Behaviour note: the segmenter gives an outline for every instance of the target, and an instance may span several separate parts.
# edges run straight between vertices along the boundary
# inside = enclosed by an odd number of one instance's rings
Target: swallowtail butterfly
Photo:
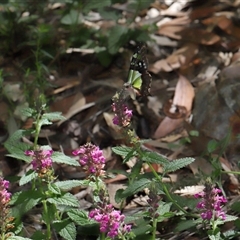
[[[128,78],[128,80],[124,85],[125,87],[128,91],[132,99],[136,100],[136,95],[140,96],[144,98],[150,95],[150,90],[152,79],[151,75],[150,74],[147,69],[148,65],[147,59],[145,53],[146,55],[146,45],[144,44],[139,44],[136,49],[136,50],[133,55],[131,60]]]

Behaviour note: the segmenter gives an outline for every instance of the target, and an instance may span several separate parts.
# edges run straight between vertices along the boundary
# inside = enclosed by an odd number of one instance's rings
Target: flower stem
[[[48,209],[46,201],[44,199],[43,203],[44,213],[45,218],[44,219],[46,224],[47,230],[47,239],[50,240],[51,238],[51,230],[50,221],[48,215]]]
[[[105,233],[100,233],[100,240],[105,240]]]

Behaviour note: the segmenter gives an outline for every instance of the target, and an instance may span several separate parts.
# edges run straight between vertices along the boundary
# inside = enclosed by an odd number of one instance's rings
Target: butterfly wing
[[[144,44],[140,44],[142,45],[138,45],[136,51],[133,55],[130,65],[128,80],[125,86],[129,92],[132,99],[136,99],[136,95],[140,95],[143,97],[150,95],[150,88],[152,79],[151,76],[147,70],[147,60],[145,55],[146,53],[146,45]]]

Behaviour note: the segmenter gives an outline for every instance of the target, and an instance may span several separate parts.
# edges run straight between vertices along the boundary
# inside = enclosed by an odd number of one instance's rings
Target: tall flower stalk
[[[10,210],[9,205],[11,194],[12,193],[8,192],[9,185],[9,181],[5,180],[4,179],[0,177],[0,232],[1,240],[3,240],[7,239],[10,235],[9,231],[13,228],[13,224],[11,223],[13,220],[13,219],[10,215]]]

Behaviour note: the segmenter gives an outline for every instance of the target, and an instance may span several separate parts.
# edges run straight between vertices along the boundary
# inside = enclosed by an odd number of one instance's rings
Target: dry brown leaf
[[[156,74],[161,71],[169,72],[175,69],[177,69],[183,66],[184,65],[188,65],[189,63],[198,52],[198,46],[199,45],[195,44],[188,43],[181,48],[176,51],[171,55],[168,58],[160,60],[156,62],[149,68],[150,71]]]
[[[192,162],[189,166],[193,173],[195,175],[199,173],[199,171],[200,169],[202,174],[203,173],[209,175],[210,175],[213,170],[213,168],[211,164],[206,160],[204,158],[196,157],[194,162]]]
[[[221,38],[217,35],[212,32],[209,31],[204,29],[193,28],[186,28],[186,26],[169,26],[163,25],[158,31],[158,33],[169,37],[174,39],[183,40],[190,42],[197,43],[205,45],[211,45],[215,44],[221,40]]]
[[[183,119],[172,119],[168,117],[165,117],[160,124],[155,132],[153,136],[153,138],[160,138],[165,137],[165,136],[181,126]]]
[[[240,28],[234,25],[233,21],[226,16],[224,15],[220,15],[222,16],[214,16],[210,18],[203,20],[202,23],[209,26],[209,25],[213,27],[217,26],[230,35],[231,35],[239,39],[240,39]]]
[[[174,39],[179,40],[181,39],[181,35],[178,34],[186,28],[185,24],[184,26],[169,25],[167,24],[162,26],[161,26],[159,30],[158,29],[158,34],[160,34],[166,36],[167,36]]]
[[[228,163],[230,162],[226,159],[222,157],[220,157],[219,160],[223,169],[228,172],[231,172],[232,170],[231,163]],[[239,186],[239,182],[237,178],[234,174],[230,173],[228,173],[228,175],[232,184],[236,186]]]
[[[197,8],[193,9],[189,15],[189,17],[192,21],[196,19],[201,19],[205,17],[209,16],[219,11],[223,8],[223,5],[221,5],[209,6],[208,1],[205,1],[206,5],[205,6],[201,6]]]
[[[185,107],[189,113],[191,112],[193,100],[195,95],[194,90],[192,85],[184,76],[180,75],[180,77],[176,86],[175,92],[173,100],[173,104],[176,105]]]
[[[108,184],[107,187],[108,192],[109,196],[109,200],[110,202],[114,207],[119,209],[122,205],[123,204],[122,202],[118,203],[115,200],[115,196],[117,191],[121,189],[126,189],[126,185],[122,184]],[[124,204],[125,206],[125,203]]]
[[[117,182],[124,180],[128,179],[127,178],[126,175],[121,174],[117,174],[114,178],[104,180],[105,183],[107,184]]]
[[[194,97],[194,90],[191,84],[185,77],[181,76],[180,76],[176,87],[175,94],[173,100],[173,104],[177,106],[185,107],[187,111],[187,113],[186,117],[190,115],[191,110]],[[170,117],[165,117],[158,127],[154,134],[153,138],[160,138],[165,136],[173,131],[179,127],[180,127],[184,120],[184,118],[174,119],[168,118]]]
[[[194,186],[186,186],[183,188],[179,190],[174,191],[174,193],[179,194],[181,195],[179,196],[192,196],[203,191],[205,187],[204,185],[196,185]]]

